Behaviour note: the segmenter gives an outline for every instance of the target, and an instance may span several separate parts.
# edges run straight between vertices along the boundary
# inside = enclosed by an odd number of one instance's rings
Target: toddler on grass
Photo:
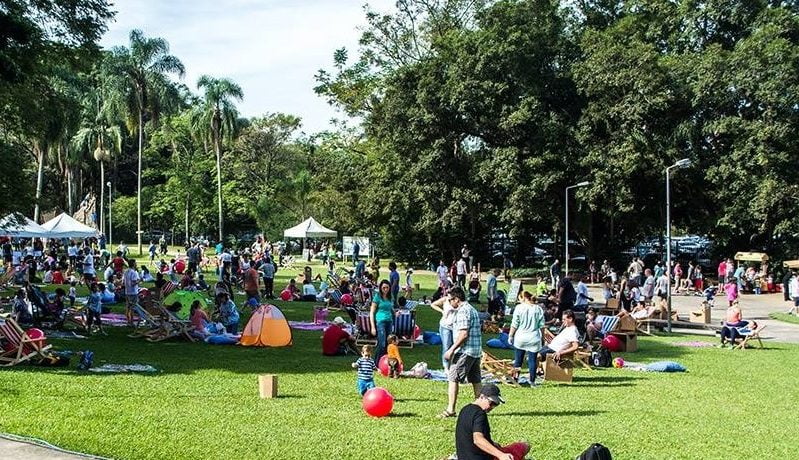
[[[361,352],[361,358],[352,364],[353,368],[357,369],[357,387],[360,394],[362,396],[370,389],[375,388],[374,379],[374,372],[376,368],[376,364],[372,358],[372,347],[368,345],[363,345]]]
[[[398,341],[398,337],[392,333],[387,339],[388,346],[387,347],[387,354],[388,358],[387,360],[389,368],[389,377],[394,378],[398,378],[400,375],[400,367],[403,366],[403,362],[399,352]]]

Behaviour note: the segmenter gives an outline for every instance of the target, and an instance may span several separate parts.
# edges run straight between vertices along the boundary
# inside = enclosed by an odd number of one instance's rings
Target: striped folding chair
[[[619,323],[620,319],[618,316],[613,316],[601,315],[596,318],[603,323],[599,332],[601,333],[603,337],[612,331],[616,329]]]
[[[51,345],[44,345],[45,338],[32,339],[19,325],[15,320],[8,318],[4,320],[0,320],[0,338],[6,339],[7,345],[0,352],[0,366],[8,367],[18,364],[36,357],[47,358],[44,352],[50,349]]]
[[[377,345],[377,337],[371,334],[371,326],[370,315],[368,311],[359,311],[356,318],[356,345]]]
[[[398,338],[398,346],[413,348],[414,341],[413,338],[414,330],[416,325],[415,320],[415,310],[409,311],[401,311],[395,316],[394,327],[394,333]]]

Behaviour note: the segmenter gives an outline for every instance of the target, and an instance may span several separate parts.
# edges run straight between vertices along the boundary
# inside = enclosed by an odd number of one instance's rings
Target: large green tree
[[[224,231],[222,178],[222,153],[223,143],[230,142],[234,135],[238,113],[234,101],[243,99],[243,92],[240,86],[231,80],[224,78],[216,78],[204,75],[199,78],[197,86],[203,93],[203,101],[197,112],[195,127],[209,138],[213,146],[216,157],[218,212],[218,233],[219,241],[223,241]]]
[[[142,249],[142,156],[144,144],[145,122],[156,122],[162,112],[176,109],[179,104],[179,96],[175,87],[166,76],[172,74],[182,77],[185,72],[184,66],[179,59],[169,53],[169,45],[165,39],[154,37],[146,37],[141,30],[131,30],[129,37],[129,47],[114,47],[106,60],[106,74],[115,77],[109,99],[122,112],[128,114],[127,121],[128,128],[131,132],[136,131],[138,138],[137,187],[137,240],[140,253]]]

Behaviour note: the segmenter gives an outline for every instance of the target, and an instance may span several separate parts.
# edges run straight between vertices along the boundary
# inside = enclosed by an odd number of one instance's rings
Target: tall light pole
[[[671,292],[672,288],[671,247],[670,196],[670,170],[674,168],[687,168],[691,163],[691,159],[685,158],[678,161],[665,169],[666,183],[666,271],[668,280],[667,299],[667,330],[670,334],[672,330],[672,322],[671,318],[672,306]]]
[[[111,197],[112,185],[110,181],[106,184],[109,190],[108,195],[108,208],[109,206],[108,213],[108,242],[109,248],[112,244],[112,218],[111,211],[112,195]]]
[[[565,244],[565,251],[564,255],[565,263],[565,267],[564,276],[568,276],[569,272],[569,189],[590,185],[588,181],[584,181],[567,187],[566,186],[565,193]]]

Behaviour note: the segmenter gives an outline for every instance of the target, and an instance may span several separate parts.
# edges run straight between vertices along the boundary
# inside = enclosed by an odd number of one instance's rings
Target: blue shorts
[[[362,396],[370,389],[375,388],[375,385],[373,380],[364,380],[358,379],[357,382],[357,387],[360,395]]]

